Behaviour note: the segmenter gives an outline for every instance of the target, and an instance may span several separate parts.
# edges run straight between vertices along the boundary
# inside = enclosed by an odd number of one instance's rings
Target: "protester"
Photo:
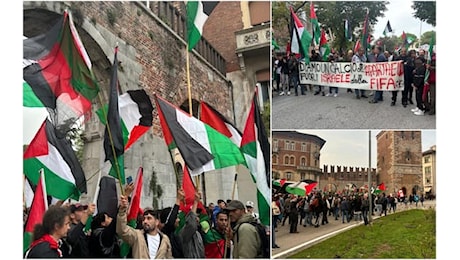
[[[68,209],[64,207],[54,206],[50,206],[48,210],[45,213],[41,224],[37,224],[34,228],[33,237],[33,241],[29,248],[26,252],[24,258],[59,258],[64,257],[60,247],[60,240],[66,236],[70,228],[70,213]]]
[[[179,225],[179,220],[178,216],[180,204],[185,198],[185,193],[183,189],[178,189],[176,195],[176,201],[173,207],[168,207],[161,210],[160,217],[160,222],[158,225],[158,227],[162,233],[168,236],[172,249],[172,256],[175,258],[184,258],[182,250],[182,245],[180,237],[175,231]]]
[[[290,59],[288,60],[289,76],[289,83],[290,87],[292,85],[294,89],[296,97],[297,95],[298,97],[299,79],[299,63],[294,53],[290,53]],[[301,95],[305,95],[305,90],[304,85],[300,85]]]
[[[217,204],[214,208],[213,210],[213,214],[211,220],[212,226],[216,226],[216,215],[217,213],[222,211],[226,208],[226,204],[227,204],[224,200],[220,199],[218,199]]]
[[[414,62],[415,63],[414,78],[412,85],[416,92],[416,103],[417,107],[416,108],[411,110],[414,114],[414,115],[423,116],[425,112],[425,109],[424,104],[422,98],[424,85],[424,81],[426,69],[422,59],[419,57],[417,57]]]
[[[231,241],[233,234],[230,226],[228,214],[223,211],[217,213],[216,218],[217,227],[213,227],[205,234],[205,238],[204,242],[205,246],[205,258],[231,258]]]
[[[260,222],[259,214],[255,212],[254,211],[254,202],[250,201],[247,201],[246,203],[246,207],[247,213],[252,215],[256,220],[259,224]]]
[[[204,233],[202,229],[201,230],[200,220],[197,214],[197,206],[201,199],[201,193],[195,191],[194,203],[193,201],[192,209],[186,214],[185,219],[185,224],[179,232],[179,235],[181,239],[182,247],[182,251],[185,258],[205,258],[204,245]],[[217,227],[217,220],[216,225]]]
[[[262,247],[262,242],[255,227],[248,223],[255,221],[253,216],[245,213],[245,206],[241,201],[237,200],[233,200],[228,204],[227,209],[229,213],[230,221],[235,223],[235,227],[233,229],[233,242],[234,246],[233,253],[233,258],[257,258],[263,256]]]
[[[382,53],[382,47],[380,46],[375,45],[372,49],[372,54],[368,56],[368,62],[385,62],[387,61],[386,57]],[[383,91],[379,90],[376,90],[374,94],[374,95],[373,99],[368,102],[370,103],[378,103],[379,101],[383,101]]]
[[[93,203],[86,205],[85,205],[79,203],[70,205],[70,210],[71,226],[68,234],[66,238],[67,242],[70,244],[72,249],[70,253],[70,258],[86,258],[90,256],[88,241],[89,243],[89,235],[85,232],[85,228],[88,218],[93,215],[96,207],[97,206]]]
[[[172,251],[170,242],[168,237],[158,230],[159,216],[159,211],[149,210],[144,210],[143,230],[135,229],[127,225],[127,218],[128,200],[126,196],[122,195],[120,197],[120,204],[117,217],[116,226],[116,230],[120,237],[131,247],[133,258],[144,258],[142,259],[150,258],[154,259],[155,258],[159,259],[164,258],[172,258]]]

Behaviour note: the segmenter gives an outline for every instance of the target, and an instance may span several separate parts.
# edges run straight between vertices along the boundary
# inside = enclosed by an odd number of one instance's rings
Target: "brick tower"
[[[392,193],[396,194],[399,189],[404,189],[406,196],[415,192],[419,194],[423,193],[422,153],[421,135],[421,131],[381,131],[377,136],[377,162],[378,184],[383,182],[386,187],[386,194]]]

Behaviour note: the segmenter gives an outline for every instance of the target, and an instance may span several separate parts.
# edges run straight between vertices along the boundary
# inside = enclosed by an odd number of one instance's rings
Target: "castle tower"
[[[419,194],[423,193],[422,153],[421,135],[421,131],[381,131],[377,136],[377,176],[378,184],[383,182],[386,187],[386,194],[392,193],[396,194],[398,190],[403,189],[407,196],[415,192]]]

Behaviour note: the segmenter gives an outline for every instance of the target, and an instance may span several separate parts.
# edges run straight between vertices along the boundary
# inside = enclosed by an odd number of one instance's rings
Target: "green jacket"
[[[233,230],[234,233],[233,238],[234,249],[233,250],[233,258],[257,258],[262,257],[262,241],[261,241],[256,228],[248,223],[256,220],[254,218],[251,214],[245,214],[238,220]]]

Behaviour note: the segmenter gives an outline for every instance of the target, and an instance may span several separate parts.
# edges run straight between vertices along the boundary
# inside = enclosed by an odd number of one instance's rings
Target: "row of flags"
[[[25,108],[40,108],[49,113],[43,118],[43,122],[24,153],[24,175],[32,185],[42,185],[41,189],[35,186],[35,197],[39,193],[46,198],[50,196],[62,200],[73,199],[78,201],[81,195],[87,192],[85,175],[68,139],[64,136],[74,123],[84,123],[91,115],[91,102],[99,92],[97,81],[92,71],[91,63],[73,23],[71,13],[66,10],[61,19],[51,30],[41,35],[24,40],[24,103]],[[267,135],[261,119],[258,102],[258,93],[256,88],[243,133],[242,134],[224,117],[208,104],[201,102],[201,120],[194,117],[159,96],[154,97],[165,141],[168,148],[178,148],[186,164],[183,172],[194,176],[206,171],[242,164],[248,168],[257,187],[258,204],[261,222],[268,226],[270,217],[269,209],[270,195],[268,182],[270,151]],[[105,160],[112,164],[109,175],[100,179],[100,187],[114,187],[116,177],[121,184],[125,183],[123,156],[133,143],[149,130],[153,121],[153,106],[150,98],[144,90],[131,90],[119,96],[117,48],[115,48],[109,92],[109,104],[104,106],[96,112],[101,122],[105,125],[104,144]],[[199,14],[206,9],[207,2],[198,2],[196,20],[207,20]],[[139,198],[142,185],[142,168],[136,176],[136,193]],[[131,216],[139,212],[139,199],[133,199]],[[193,48],[194,44],[190,42],[187,47]],[[43,177],[47,182],[38,182]],[[33,214],[35,220],[42,219]],[[32,201],[32,207],[39,205]],[[47,194],[42,193],[46,188]]]

